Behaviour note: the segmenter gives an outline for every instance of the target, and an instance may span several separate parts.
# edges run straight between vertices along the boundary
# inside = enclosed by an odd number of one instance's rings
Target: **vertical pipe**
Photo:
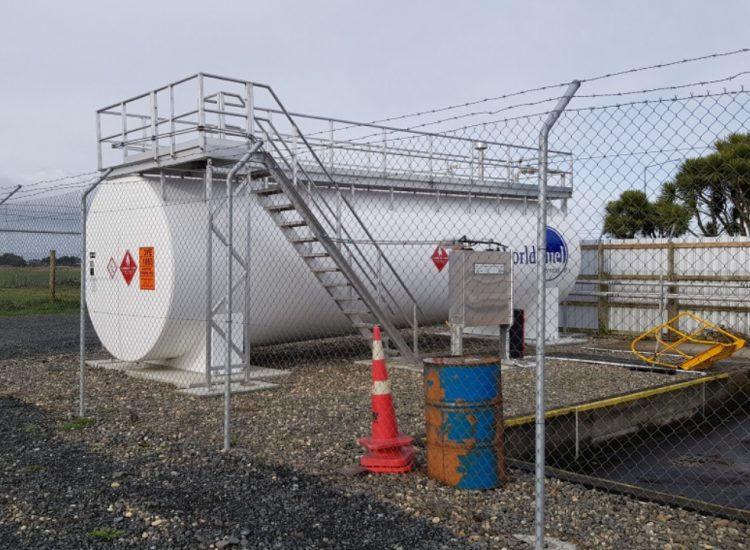
[[[84,417],[86,412],[85,389],[85,369],[86,317],[86,266],[87,262],[86,253],[87,242],[86,235],[87,201],[88,196],[113,170],[110,168],[100,175],[95,182],[90,185],[84,192],[81,199],[81,241],[80,272],[80,320],[79,377],[79,416]]]
[[[127,134],[127,110],[126,103],[122,101],[121,106],[121,121],[122,143],[122,158],[123,164],[127,159],[127,147],[126,143],[128,139]]]
[[[249,137],[253,137],[254,131],[254,91],[252,83],[247,82],[245,86],[246,88],[246,131]]]
[[[151,129],[151,137],[152,153],[154,160],[158,160],[158,152],[159,142],[157,134],[158,132],[157,128],[158,108],[157,100],[155,91],[150,91],[151,115],[151,121],[150,125]]]
[[[382,173],[385,178],[387,171],[387,134],[385,129],[383,129],[382,134]]]
[[[545,368],[546,298],[546,243],[547,203],[547,165],[549,132],[580,86],[580,81],[573,81],[548,116],[540,132],[539,151],[539,182],[537,232],[537,316],[536,339],[536,396],[535,431],[535,550],[544,550],[544,529],[545,525],[544,504],[545,441],[545,406],[544,402],[545,396],[544,376]]]
[[[174,158],[175,152],[175,142],[176,138],[175,134],[176,130],[175,116],[174,95],[174,85],[170,85],[169,88],[170,115],[170,156]]]
[[[378,253],[377,262],[377,280],[376,278],[377,286],[376,288],[377,292],[377,298],[379,303],[383,302],[382,301],[382,255]]]
[[[101,137],[102,133],[101,128],[101,115],[99,111],[97,111],[96,116],[96,127],[97,137],[97,170],[101,170],[103,161],[102,158],[102,148]]]
[[[229,173],[226,183],[227,215],[227,265],[226,296],[227,313],[226,330],[226,349],[224,399],[224,451],[229,451],[231,444],[231,387],[232,343],[233,339],[232,324],[233,295],[232,297],[233,275],[233,199],[232,180],[235,173]]]
[[[250,320],[251,298],[250,292],[251,278],[251,242],[252,218],[250,208],[250,203],[253,198],[250,174],[248,180],[246,187],[246,194],[245,201],[247,212],[247,221],[245,234],[246,238],[245,263],[244,300],[244,313],[243,311],[244,327],[245,358],[244,365],[244,381],[247,382],[251,364],[251,348],[250,341],[251,333]]]
[[[206,121],[204,107],[204,77],[202,73],[197,76],[198,78],[199,97],[198,100],[198,125],[199,137],[201,145],[201,148],[204,152],[206,148],[206,136],[205,129]]]
[[[329,120],[329,170],[332,174],[334,167],[334,124],[333,120]]]
[[[433,137],[431,134],[428,139],[429,147],[429,154],[428,158],[429,170],[429,181],[432,182],[433,180]]]
[[[419,355],[418,340],[418,327],[417,306],[416,302],[413,302],[412,312],[413,320],[413,352],[416,359]]]
[[[213,316],[212,312],[213,292],[213,268],[212,270],[213,262],[212,256],[213,252],[213,209],[212,160],[208,159],[206,166],[205,181],[206,191],[207,225],[207,250],[206,273],[206,332],[205,339],[206,343],[205,372],[207,385],[210,389],[212,382],[213,351],[212,340],[213,331],[212,324]]]
[[[296,188],[298,181],[298,132],[296,128],[293,131],[292,161],[292,178],[293,184]]]
[[[219,112],[219,137],[223,139],[225,136],[226,123],[225,108],[225,102],[224,91],[219,91],[217,97],[217,109]]]
[[[226,194],[228,213],[227,232],[226,236],[227,244],[227,262],[226,295],[227,314],[226,329],[226,349],[224,399],[224,451],[228,451],[231,446],[231,378],[232,342],[232,323],[233,295],[232,291],[233,283],[233,196],[232,183],[238,171],[248,162],[250,158],[261,146],[262,142],[258,139],[248,150],[239,161],[229,172],[226,179]]]

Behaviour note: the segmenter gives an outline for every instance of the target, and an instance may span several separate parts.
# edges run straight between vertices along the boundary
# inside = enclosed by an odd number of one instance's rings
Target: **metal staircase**
[[[415,299],[339,188],[335,193],[337,204],[335,209],[302,168],[287,165],[285,171],[268,151],[254,155],[254,160],[265,167],[274,184],[253,190],[263,208],[271,217],[342,312],[366,340],[371,341],[373,327],[379,325],[388,336],[388,341],[403,359],[410,362],[417,362],[417,307]],[[354,241],[350,230],[341,223],[341,206],[347,207],[359,230],[365,233],[376,252],[377,260],[375,264],[368,258],[361,246]],[[391,289],[382,283],[382,266],[387,268],[391,279],[396,281],[400,290],[411,302],[411,312],[405,312]],[[406,325],[412,329],[414,349],[410,348],[396,325]],[[269,139],[279,157],[286,160],[280,147],[287,144],[276,139]],[[299,172],[296,185],[286,172]],[[273,131],[270,123],[263,132]],[[333,233],[343,237],[334,238]]]

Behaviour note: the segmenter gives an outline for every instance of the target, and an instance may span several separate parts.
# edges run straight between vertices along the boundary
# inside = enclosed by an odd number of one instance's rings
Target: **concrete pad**
[[[424,373],[422,367],[417,366],[411,363],[402,361],[398,358],[391,358],[386,360],[387,368],[392,369],[397,369],[406,370],[420,374]],[[366,360],[362,360],[354,361],[354,364],[358,366],[365,366],[370,367],[372,363],[371,358]]]
[[[575,550],[578,548],[574,544],[557,539],[557,538],[545,536],[544,540],[545,542],[545,548],[551,550]],[[523,535],[517,534],[513,537],[532,546],[535,546],[535,536],[531,535]]]
[[[420,374],[423,374],[423,367],[404,361],[399,358],[393,358],[391,359],[386,359],[386,364],[389,369],[399,369],[409,371]],[[501,372],[513,368],[523,367],[522,368],[534,367],[535,363],[527,364],[525,362],[513,359],[501,361]],[[360,366],[371,366],[371,360],[357,360],[353,364]]]
[[[212,397],[224,395],[224,388],[223,384],[215,384],[210,387],[204,386],[200,387],[196,387],[178,390],[179,393],[200,397]],[[231,388],[231,394],[236,394],[275,388],[279,385],[261,381],[252,381],[244,384],[238,383],[232,383]]]
[[[213,388],[208,387],[204,373],[183,370],[156,364],[127,362],[114,359],[87,361],[87,365],[110,370],[117,370],[135,378],[144,379],[169,384],[182,389],[184,393],[206,396],[223,394],[224,375],[213,375]],[[246,376],[235,373],[232,377],[232,392],[245,392],[276,387],[276,385],[259,380],[263,379],[287,375],[290,371],[256,366],[250,366]]]

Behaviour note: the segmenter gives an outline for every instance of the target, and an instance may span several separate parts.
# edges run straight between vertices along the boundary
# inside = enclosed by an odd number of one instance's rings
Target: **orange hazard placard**
[[[155,290],[155,278],[154,247],[139,247],[140,281],[140,290]]]

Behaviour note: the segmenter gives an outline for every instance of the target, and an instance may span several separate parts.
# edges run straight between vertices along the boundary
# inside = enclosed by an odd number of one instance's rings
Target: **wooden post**
[[[669,296],[666,301],[667,318],[671,319],[679,314],[679,304],[678,299],[672,296],[678,293],[678,286],[669,285],[667,288],[667,293]],[[667,253],[667,281],[674,282],[677,280],[677,275],[675,271],[675,250],[674,243],[670,241],[668,244]],[[679,330],[679,325],[677,323],[670,325],[674,329]],[[668,338],[676,338],[676,334],[671,333]]]
[[[49,298],[51,302],[55,302],[56,288],[56,250],[50,250],[49,259]]]
[[[608,296],[601,294],[598,298],[597,308],[598,316],[598,326],[600,334],[605,334],[609,332],[609,303]],[[605,270],[605,251],[603,243],[599,242],[597,248],[597,277],[600,281],[604,279],[608,278],[608,274]],[[599,293],[603,293],[608,291],[609,287],[608,283],[600,283],[598,286]]]

